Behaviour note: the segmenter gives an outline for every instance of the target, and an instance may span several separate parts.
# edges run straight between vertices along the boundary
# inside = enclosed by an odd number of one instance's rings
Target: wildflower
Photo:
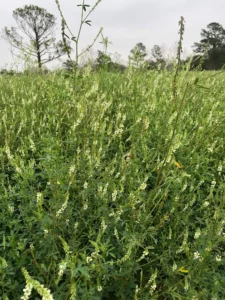
[[[93,257],[88,256],[87,255],[86,261],[88,265],[93,259],[91,258]]]
[[[74,173],[75,169],[75,165],[71,165],[69,170],[69,174],[70,176]]]
[[[222,170],[222,163],[220,162],[218,167],[217,170],[220,174]]]
[[[8,205],[8,209],[11,215],[12,213],[13,215],[14,210],[14,206],[10,205]]]
[[[138,262],[145,258],[148,254],[149,254],[148,249],[145,249],[142,255],[136,262]]]
[[[16,168],[15,168],[17,173],[22,174],[22,172],[21,167],[20,169],[17,165]]]
[[[203,204],[203,207],[205,207],[209,206],[210,203],[208,201],[204,201],[206,202]]]
[[[213,153],[213,147],[208,147],[208,151],[211,153]]]
[[[112,194],[112,201],[114,202],[116,199],[118,193],[116,189]]]
[[[211,187],[214,188],[216,184],[216,181],[214,179],[211,183]]]
[[[42,193],[38,192],[37,195],[37,205],[40,206],[43,204],[43,197]]]
[[[21,300],[28,300],[30,297],[33,287],[31,283],[27,283],[24,289],[23,290],[23,297],[22,295]]]
[[[30,144],[30,148],[34,153],[36,150],[36,148],[34,143],[32,139],[30,138],[29,137]]]
[[[87,210],[88,208],[88,204],[86,202],[83,207],[84,210]]]
[[[136,124],[137,124],[141,122],[141,118],[140,117],[136,120]]]
[[[155,281],[150,288],[150,294],[152,295],[156,288],[157,287]]]
[[[103,219],[101,224],[103,232],[105,232],[106,228],[107,230],[107,225],[105,224],[105,220]]]
[[[201,257],[198,251],[197,251],[195,252],[194,253],[194,258],[195,260],[200,258]]]
[[[194,239],[198,239],[201,234],[201,231],[199,227],[195,233]]]
[[[59,270],[58,274],[59,278],[62,276],[67,266],[67,262],[66,261],[62,261],[59,265]]]
[[[177,269],[177,265],[174,261],[172,268],[172,270],[174,273]]]
[[[87,190],[88,184],[86,181],[83,186],[85,190],[86,188]]]
[[[140,187],[140,190],[145,190],[147,186],[147,184],[146,183],[142,183]]]
[[[100,186],[98,188],[98,193],[102,193],[103,192],[103,188],[104,187]]]
[[[118,232],[116,228],[114,228],[114,234],[117,240],[119,240],[119,236]]]
[[[99,285],[97,288],[97,289],[99,292],[102,291],[102,286]]]
[[[217,262],[221,261],[221,255],[217,255],[216,257],[216,261],[219,261]]]
[[[56,216],[57,218],[64,212],[67,207],[69,198],[69,193],[67,193],[65,201],[60,209],[56,212]]]
[[[123,129],[121,128],[120,128],[115,131],[115,135],[121,135],[123,133]]]

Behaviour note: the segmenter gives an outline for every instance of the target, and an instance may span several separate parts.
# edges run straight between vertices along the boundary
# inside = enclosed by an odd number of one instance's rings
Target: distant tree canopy
[[[152,49],[151,48],[151,53],[152,59],[148,60],[148,68],[151,69],[161,69],[165,68],[166,62],[164,58],[163,57],[161,47],[158,45],[154,45]]]
[[[54,35],[56,23],[56,19],[53,15],[49,13],[44,9],[37,6],[31,5],[26,5],[22,8],[19,8],[13,11],[13,16],[18,26],[18,29],[12,26],[9,30],[6,26],[3,31],[3,36],[13,47],[22,52],[29,53],[34,59],[37,63],[38,67],[41,68],[44,64],[54,60],[62,56],[65,52],[65,48],[64,44],[60,41],[56,42]],[[22,32],[28,39],[27,42],[18,32],[18,30]]]
[[[125,66],[119,63],[113,61],[110,55],[106,54],[103,52],[98,50],[98,55],[94,63],[95,68],[98,70],[102,68],[109,71],[118,71],[123,72],[126,68]]]
[[[147,55],[146,46],[142,43],[137,43],[133,49],[131,49],[129,57],[129,60],[130,64],[136,66],[136,67],[140,67],[144,62]]]
[[[193,67],[196,67],[200,62],[202,57],[204,59],[202,64],[202,68],[208,70],[217,70],[222,68],[225,64],[225,29],[218,23],[215,22],[208,24],[206,29],[202,29],[201,34],[201,38],[200,42],[194,44],[193,46],[195,55],[192,64]]]

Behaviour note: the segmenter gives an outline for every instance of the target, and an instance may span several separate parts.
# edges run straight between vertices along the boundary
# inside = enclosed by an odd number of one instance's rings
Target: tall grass
[[[224,129],[225,119],[225,79],[224,74],[198,73],[181,71],[176,83],[176,104],[173,100],[173,74],[166,71],[158,72],[148,72],[129,69],[123,74],[106,72],[92,73],[87,69],[78,76],[76,90],[70,79],[57,74],[42,76],[0,76],[0,106],[1,110],[0,137],[0,198],[0,228],[1,233],[0,264],[1,299],[34,299],[150,299],[223,299],[225,295],[224,263],[225,187],[224,155],[225,143]]]

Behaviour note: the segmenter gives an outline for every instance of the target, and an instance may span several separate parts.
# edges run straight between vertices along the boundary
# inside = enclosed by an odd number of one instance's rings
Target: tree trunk
[[[35,35],[35,44],[37,56],[38,66],[39,69],[43,68],[42,67],[41,55],[40,50],[40,43],[37,30],[36,28],[34,29]]]

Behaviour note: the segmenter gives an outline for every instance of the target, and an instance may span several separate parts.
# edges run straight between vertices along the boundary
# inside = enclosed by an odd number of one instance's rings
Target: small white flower
[[[147,186],[147,184],[146,183],[142,183],[140,187],[140,190],[145,190]]]
[[[86,261],[88,265],[93,259],[91,258],[93,257],[88,256],[87,255]]]
[[[137,124],[141,122],[141,118],[139,117],[136,121]]]
[[[71,165],[69,170],[69,174],[72,175],[74,173],[75,169],[75,165]]]
[[[177,265],[174,261],[172,268],[172,270],[174,273],[177,269]]]
[[[216,257],[216,261],[219,261],[217,262],[221,261],[221,255],[217,255]]]
[[[107,225],[105,224],[105,220],[103,219],[101,224],[103,232],[107,229]]]
[[[23,297],[22,295],[21,300],[28,300],[30,297],[33,287],[31,283],[27,283],[25,288],[23,290]]]
[[[87,190],[88,184],[86,181],[83,186],[85,190],[86,188]]]
[[[205,207],[209,206],[210,203],[208,201],[204,201],[206,202],[203,204],[203,207]]]
[[[112,194],[112,201],[114,202],[116,199],[118,192],[116,189]]]
[[[43,197],[42,193],[38,192],[37,195],[37,202],[38,206],[41,206],[43,203]]]
[[[102,291],[102,286],[98,286],[97,289],[99,292]]]
[[[8,209],[11,215],[12,213],[13,215],[14,210],[14,206],[10,205],[8,205]]]
[[[214,179],[211,183],[211,187],[213,187],[214,188],[216,184],[216,181]]]
[[[201,257],[198,251],[197,251],[195,252],[194,253],[194,258],[195,260],[200,258]]]
[[[217,169],[219,173],[221,172],[223,167],[222,168],[222,164],[221,161]]]
[[[83,209],[86,210],[88,209],[88,207],[87,203],[85,203]]]
[[[60,278],[63,274],[67,266],[67,262],[66,261],[62,261],[59,265],[59,270],[58,275]]]
[[[198,228],[195,233],[194,239],[198,239],[201,234],[201,232],[200,228]]]

